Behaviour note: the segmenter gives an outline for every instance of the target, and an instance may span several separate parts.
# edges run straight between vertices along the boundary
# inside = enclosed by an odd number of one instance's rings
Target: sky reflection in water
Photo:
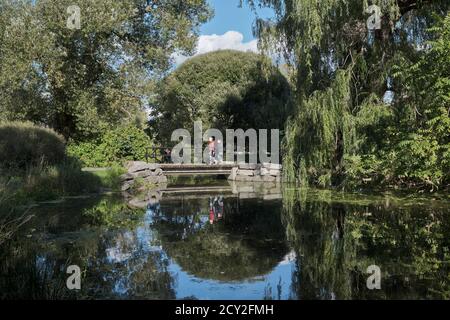
[[[145,197],[134,202],[116,195],[87,200],[68,200],[62,204],[50,204],[34,208],[32,213],[37,215],[16,238],[1,248],[0,273],[1,298],[86,299],[97,298],[120,299],[360,299],[449,298],[450,225],[448,201],[343,194],[325,191],[283,190],[283,197],[249,192],[246,186],[247,193],[220,193],[165,196],[159,199]],[[83,271],[82,290],[75,292],[65,289],[66,269],[68,264],[78,264]],[[373,264],[379,265],[383,273],[382,290],[372,291],[366,288],[366,268]],[[128,203],[141,204],[140,208],[130,209]]]

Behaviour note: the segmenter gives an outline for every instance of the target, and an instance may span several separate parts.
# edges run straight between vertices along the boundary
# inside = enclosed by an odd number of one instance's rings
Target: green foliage
[[[290,86],[280,71],[276,68],[265,58],[253,53],[224,50],[201,55],[190,59],[171,74],[160,84],[159,95],[150,125],[153,135],[163,142],[168,143],[174,129],[183,128],[192,131],[194,121],[201,119],[205,128],[229,129],[268,128],[283,128],[286,119],[290,113]]]
[[[55,200],[64,196],[98,192],[103,188],[118,189],[120,184],[119,177],[123,172],[123,168],[115,166],[101,175],[82,171],[81,163],[76,157],[66,156],[65,140],[53,130],[39,127],[30,123],[14,122],[8,122],[0,125],[0,190],[1,194],[0,205],[0,211],[7,212],[12,211],[18,207],[38,201]],[[129,136],[133,139],[132,146],[143,145],[147,137],[143,131],[135,128],[122,128],[123,133],[116,133],[120,137]],[[109,137],[113,139],[114,135],[110,133]],[[124,148],[121,144],[117,146]]]
[[[372,183],[380,183],[435,190],[441,187],[448,187],[450,180],[449,152],[450,148],[450,105],[448,95],[450,91],[450,14],[441,19],[437,18],[433,27],[429,29],[431,40],[426,44],[427,48],[415,53],[412,58],[401,52],[397,54],[392,70],[396,87],[396,98],[391,107],[370,104],[363,106],[356,116],[355,123],[361,139],[361,144],[358,157],[347,157],[346,170],[349,175],[347,181],[354,179],[353,183],[357,183],[356,173],[359,169],[359,179],[364,178]]]
[[[88,171],[90,172],[94,175],[99,178],[101,182],[101,186],[104,188],[113,190],[114,191],[119,191],[121,190],[122,182],[120,178],[120,176],[126,173],[126,169],[123,167],[116,165],[111,166],[113,167],[106,169],[108,170],[98,170]]]
[[[63,162],[65,155],[65,142],[63,138],[51,129],[43,128],[29,123],[15,122],[0,123],[0,167],[7,168],[19,168],[23,169],[29,166],[35,166],[42,163],[53,165]]]
[[[141,160],[145,160],[146,148],[151,147],[151,141],[144,131],[133,126],[128,126],[124,127],[120,127],[115,130],[107,132],[103,138],[104,149],[107,154],[110,162],[121,160],[132,160],[136,161]]]
[[[55,200],[64,196],[76,195],[97,192],[99,192],[101,187],[101,180],[96,176],[90,173],[82,171],[78,161],[71,160],[67,160],[59,164],[51,166],[46,165],[30,166],[25,170],[14,171],[10,170],[3,172],[3,176],[0,180],[0,185],[3,185],[4,193],[11,195],[3,204],[3,209],[8,208],[16,208],[25,205],[31,204],[36,201],[40,201]]]
[[[396,132],[399,136],[393,151],[398,154],[397,159],[396,172],[400,177],[410,178],[417,183],[426,184],[432,188],[450,184],[450,34],[450,13],[445,17],[437,20],[436,24],[428,30],[434,38],[427,43],[428,48],[420,52],[417,60],[413,61],[399,58],[395,68],[395,80],[400,83],[399,98],[396,104],[397,112],[407,115],[402,118],[400,124],[400,130]]]
[[[106,190],[120,191],[121,183],[120,176],[125,170],[121,167],[115,166],[110,169],[103,171],[83,171],[78,161],[68,159],[61,164],[50,166],[37,166],[29,167],[25,170],[9,170],[1,173],[0,182],[0,214],[12,212],[21,211],[21,207],[27,206],[36,202],[57,200],[63,197],[102,193]]]
[[[334,85],[325,92],[316,92],[309,100],[305,100],[295,118],[291,119],[292,123],[288,124],[289,130],[285,142],[286,164],[285,168],[286,172],[297,172],[299,179],[306,183],[318,184],[325,187],[331,185],[332,173],[342,170],[340,159],[341,154],[350,149],[353,130],[349,122],[350,93],[348,88],[349,74],[342,71],[337,74]],[[295,180],[295,176],[288,176],[289,180]],[[304,177],[301,172],[306,173]]]
[[[141,119],[148,97],[153,93],[154,81],[171,67],[171,55],[175,52],[190,53],[195,47],[199,26],[210,18],[211,12],[205,0],[152,0],[148,1],[138,0],[78,0],[75,4],[81,8],[81,30],[72,30],[67,27],[68,14],[66,9],[75,3],[70,0],[6,0],[0,2],[0,119],[25,120],[41,123],[53,128],[67,139],[83,140],[95,137],[111,126]]]
[[[112,200],[108,199],[101,200],[95,207],[84,210],[82,214],[89,222],[92,225],[105,227],[109,229],[116,228],[132,227],[140,222],[137,218],[143,217],[144,211],[140,209],[131,209],[120,198]]]
[[[78,143],[72,142],[67,147],[67,153],[71,156],[80,160],[84,167],[104,167],[106,160],[106,156],[103,151],[96,142],[82,142]]]
[[[152,142],[146,133],[142,130],[133,125],[127,125],[125,126],[120,126],[112,130],[107,131],[99,140],[95,141],[69,144],[68,149],[68,154],[73,157],[77,158],[87,167],[107,167],[119,164],[125,161],[144,161],[146,156],[147,148],[152,147]]]
[[[371,1],[381,7],[383,17],[380,30],[373,32],[366,27],[368,2],[355,0],[348,1],[334,0],[321,1],[320,6],[314,0],[247,0],[250,4],[268,6],[275,10],[276,18],[270,22],[257,20],[257,28],[261,47],[267,51],[272,48],[282,48],[285,59],[297,70],[293,76],[296,83],[297,106],[296,113],[287,123],[284,145],[284,174],[288,180],[328,187],[352,188],[365,185],[404,186],[432,190],[449,186],[449,109],[449,34],[448,1]],[[387,89],[395,96],[392,102],[383,101]]]

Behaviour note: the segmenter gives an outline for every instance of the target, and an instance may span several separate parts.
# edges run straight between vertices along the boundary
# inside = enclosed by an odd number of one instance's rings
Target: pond
[[[0,298],[19,299],[280,299],[450,299],[450,205],[447,198],[413,197],[394,195],[353,194],[322,190],[300,189],[277,185],[224,183],[211,186],[169,186],[167,191],[155,191],[128,197],[118,194],[90,197],[69,198],[59,202],[42,204],[31,209],[32,218],[13,239],[0,246]],[[81,290],[69,290],[66,286],[68,265],[79,265],[81,273]],[[377,266],[380,271],[381,289],[370,290],[367,285],[368,266]]]

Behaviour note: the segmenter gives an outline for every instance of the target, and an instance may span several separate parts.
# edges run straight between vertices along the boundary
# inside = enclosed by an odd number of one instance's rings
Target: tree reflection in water
[[[254,194],[246,190],[245,200],[235,195],[210,194],[205,196],[152,198],[143,202],[143,208],[132,208],[119,196],[109,196],[98,199],[70,200],[63,203],[36,207],[29,212],[35,216],[10,240],[3,243],[0,249],[0,298],[82,299],[91,298],[130,299],[142,298],[151,299],[195,298],[230,299],[236,298],[267,299],[341,299],[450,298],[450,239],[449,203],[444,201],[432,201],[426,198],[399,199],[394,197],[359,195],[322,191],[290,189],[285,188],[282,199],[247,198]],[[65,286],[67,265],[78,264],[82,271],[82,290],[70,292]],[[371,265],[378,265],[382,272],[382,290],[369,291],[366,286],[367,268]]]
[[[428,199],[419,199],[405,200],[375,197],[347,195],[323,191],[287,190],[283,196],[284,200],[283,221],[289,242],[297,254],[296,269],[293,284],[299,299],[418,299],[429,298],[448,299],[450,295],[449,241],[450,227],[448,204],[444,201],[433,202]],[[366,281],[367,277],[366,270],[371,265],[378,265],[382,272],[382,290],[367,290]]]
[[[105,197],[95,204],[88,202],[80,206],[78,201],[71,201],[63,207],[53,206],[37,208],[32,211],[40,218],[33,220],[36,224],[27,227],[38,230],[32,235],[22,234],[1,249],[0,276],[1,298],[14,299],[74,299],[97,298],[122,299],[129,298],[169,299],[174,297],[173,280],[167,269],[169,261],[162,251],[154,249],[152,233],[148,231],[149,224],[142,221],[145,211],[128,209],[120,197]],[[67,266],[74,264],[80,266],[83,273],[81,291],[71,291],[66,288]]]
[[[189,274],[204,279],[224,281],[241,281],[255,278],[269,273],[283,258],[289,251],[285,241],[284,230],[280,220],[280,202],[264,202],[230,199],[221,200],[221,197],[192,200],[184,204],[181,200],[165,203],[163,209],[165,217],[154,222],[153,228],[158,232],[164,251]]]

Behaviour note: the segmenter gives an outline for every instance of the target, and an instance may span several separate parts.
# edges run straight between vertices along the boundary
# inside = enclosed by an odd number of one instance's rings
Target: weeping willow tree
[[[400,61],[416,61],[417,57],[424,54],[419,48],[428,48],[427,42],[437,36],[428,30],[440,18],[448,13],[449,1],[393,0],[326,0],[322,1],[306,0],[240,0],[254,7],[265,6],[274,9],[275,17],[269,20],[256,19],[255,31],[259,38],[259,47],[266,52],[275,50],[295,69],[293,81],[296,85],[297,112],[287,123],[284,145],[284,170],[287,180],[324,186],[344,186],[352,184],[398,181],[401,175],[391,167],[383,171],[388,164],[394,166],[396,154],[391,147],[398,144],[403,129],[397,125],[401,119],[410,118],[415,111],[413,104],[405,105],[403,95],[396,94],[408,84],[397,81],[394,69]],[[370,24],[376,19],[377,7],[380,13],[379,26],[371,29]],[[417,116],[405,126],[420,129]],[[425,181],[431,177],[424,175],[419,178]],[[433,184],[443,183],[438,178]],[[414,176],[407,170],[406,175]]]

